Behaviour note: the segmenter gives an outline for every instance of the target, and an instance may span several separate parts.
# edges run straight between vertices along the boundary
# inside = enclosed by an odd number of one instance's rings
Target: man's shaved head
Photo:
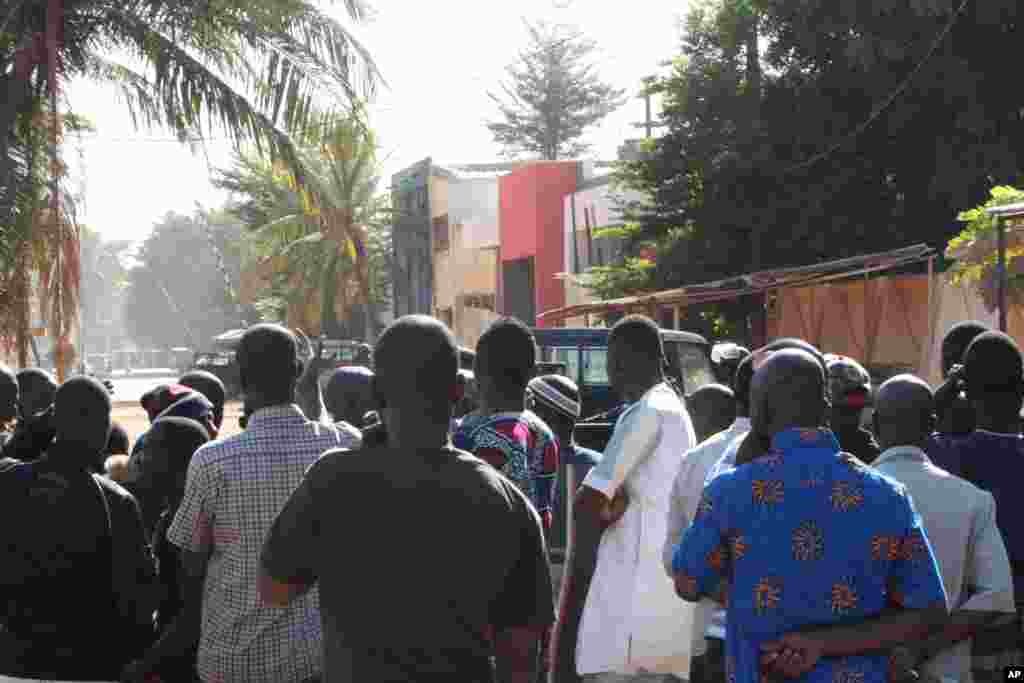
[[[226,391],[223,383],[218,377],[207,371],[199,370],[193,370],[183,375],[179,380],[179,384],[190,388],[203,394],[213,405],[214,422],[218,429],[222,426],[224,406],[226,398]]]
[[[709,437],[729,427],[735,418],[736,404],[733,391],[724,385],[718,384],[708,384],[696,390],[688,397],[687,406],[691,415],[698,442],[703,441]]]
[[[765,438],[770,438],[779,432],[792,428],[819,428],[824,424],[826,408],[826,375],[822,360],[805,350],[797,348],[788,348],[772,352],[756,370],[752,382],[751,393],[752,429]]]
[[[366,367],[358,366],[347,366],[335,370],[328,381],[324,394],[325,407],[335,421],[344,421],[354,426],[360,426],[365,413],[372,409],[372,384],[374,373]]]
[[[374,393],[378,402],[399,410],[419,411],[433,420],[449,422],[455,393],[458,358],[457,346],[451,333],[445,325],[436,319],[422,315],[408,315],[400,318],[386,329],[377,342],[374,355]]]
[[[58,385],[54,378],[47,372],[39,368],[28,368],[20,371],[17,375],[22,413],[25,417],[36,415],[46,410],[53,404]]]
[[[883,448],[906,445],[921,445],[931,433],[935,423],[934,416],[933,393],[929,385],[923,380],[911,374],[900,374],[886,381],[879,388],[875,399],[874,414],[875,431]]]
[[[111,417],[111,403],[110,396],[104,385],[91,377],[76,376],[63,383],[56,392],[54,420],[57,442],[71,445],[81,450],[83,462],[91,463],[106,447],[109,436]]]
[[[964,354],[973,340],[985,332],[989,331],[989,327],[983,323],[976,321],[965,321],[952,326],[943,339],[941,350],[943,375],[947,376],[954,365],[962,363]]]
[[[302,367],[297,357],[298,345],[295,336],[282,326],[271,324],[260,324],[248,328],[239,342],[236,355],[243,392],[259,394],[280,401],[290,401],[294,394],[294,388]]]

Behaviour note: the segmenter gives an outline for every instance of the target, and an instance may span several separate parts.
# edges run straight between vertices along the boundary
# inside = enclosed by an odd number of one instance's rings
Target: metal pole
[[[998,244],[997,248],[998,252],[997,274],[998,280],[998,291],[999,328],[1004,334],[1007,330],[1007,282],[1005,225],[1001,217],[995,216],[996,223]]]
[[[63,250],[64,230],[60,215],[58,163],[58,130],[57,51],[57,39],[61,8],[61,0],[49,0],[47,11],[46,44],[48,67],[48,85],[50,105],[51,127],[50,132],[51,194],[50,201],[51,217],[57,228],[57,277],[63,282],[62,266],[60,257]],[[59,311],[60,319],[57,328],[55,363],[58,382],[63,382],[65,374],[63,341],[65,341],[66,318],[71,312]],[[63,287],[58,287],[59,292]]]
[[[573,269],[574,274],[579,274],[580,270],[576,219],[576,192],[573,192],[570,196],[570,201],[572,229],[573,253]]]

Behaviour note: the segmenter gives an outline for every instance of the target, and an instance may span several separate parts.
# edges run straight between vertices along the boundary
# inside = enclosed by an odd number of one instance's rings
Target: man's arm
[[[617,521],[625,509],[628,499],[623,497],[617,497],[630,473],[653,453],[661,434],[661,419],[655,410],[641,404],[633,407],[621,417],[601,460],[587,475],[577,496],[576,509],[580,514],[586,514],[602,521],[607,526]]]
[[[763,645],[762,666],[783,672],[788,677],[800,676],[813,669],[821,657],[843,657],[888,650],[925,638],[946,622],[948,616],[947,599],[938,568],[919,515],[914,509],[908,496],[901,501],[905,520],[901,526],[901,558],[890,562],[888,580],[890,605],[877,616],[849,625],[804,629]]]
[[[320,342],[315,353],[309,340],[301,330],[296,330],[297,342],[304,346],[309,358],[296,386],[296,400],[307,419],[311,421],[328,421],[328,415],[324,404],[319,382],[319,373],[321,365],[319,361],[322,350],[323,342]]]
[[[984,501],[973,520],[971,538],[969,542],[965,578],[968,597],[950,616],[944,628],[938,633],[916,648],[920,660],[927,660],[958,642],[974,636],[979,631],[1015,613],[1012,576],[1007,552],[1000,532],[996,523],[995,502],[991,494],[984,492]]]
[[[143,682],[147,674],[159,670],[164,662],[175,660],[188,653],[199,642],[201,630],[203,589],[208,560],[208,554],[180,551],[182,608],[178,615],[161,636],[155,645],[139,660],[130,664],[122,674],[121,680],[127,683]]]
[[[521,497],[520,506],[519,554],[516,563],[504,584],[502,592],[490,606],[490,619],[495,635],[495,654],[498,683],[534,683],[539,663],[540,641],[556,618],[547,549],[539,516],[525,499]]]
[[[114,552],[114,584],[117,588],[118,602],[123,617],[142,627],[152,628],[153,613],[161,597],[161,587],[157,580],[154,559],[146,537],[141,511],[135,499],[123,493],[111,495],[105,490],[104,494],[111,500]]]
[[[262,601],[273,606],[283,607],[307,592],[317,582],[316,559],[316,550],[321,542],[321,529],[314,491],[320,470],[319,465],[327,458],[331,458],[337,451],[328,451],[307,472],[301,484],[292,495],[273,524],[262,549],[260,560],[261,571],[258,580],[258,593]]]
[[[676,548],[682,540],[683,533],[689,525],[693,510],[696,506],[691,504],[691,496],[699,497],[703,489],[703,477],[699,484],[694,481],[695,475],[700,476],[699,468],[694,466],[695,450],[692,450],[683,455],[681,465],[675,479],[670,493],[667,523],[667,531],[662,550],[662,563],[667,574],[672,577],[672,560]]]
[[[724,604],[729,584],[728,580],[732,551],[722,530],[729,528],[722,505],[729,498],[723,491],[726,485],[725,475],[704,488],[692,522],[685,532],[681,542],[675,550],[672,566],[677,595],[686,602],[698,602],[705,597]]]

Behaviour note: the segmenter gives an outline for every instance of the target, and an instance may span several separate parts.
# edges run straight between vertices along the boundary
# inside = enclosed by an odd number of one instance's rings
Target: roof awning
[[[806,266],[761,271],[736,277],[669,290],[554,309],[541,313],[537,318],[550,323],[584,315],[648,310],[665,306],[674,307],[717,302],[788,287],[806,286],[894,268],[926,260],[936,254],[933,249],[923,243],[899,249],[847,258]]]

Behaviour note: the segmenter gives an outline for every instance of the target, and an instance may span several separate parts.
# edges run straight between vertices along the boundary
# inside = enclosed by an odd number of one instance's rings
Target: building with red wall
[[[565,248],[563,232],[563,198],[576,190],[584,175],[583,163],[575,161],[544,161],[526,164],[499,179],[499,227],[500,239],[498,279],[498,306],[503,315],[515,315],[531,326],[536,324],[535,316],[542,311],[563,307],[565,303],[564,283],[554,276],[564,270]]]

